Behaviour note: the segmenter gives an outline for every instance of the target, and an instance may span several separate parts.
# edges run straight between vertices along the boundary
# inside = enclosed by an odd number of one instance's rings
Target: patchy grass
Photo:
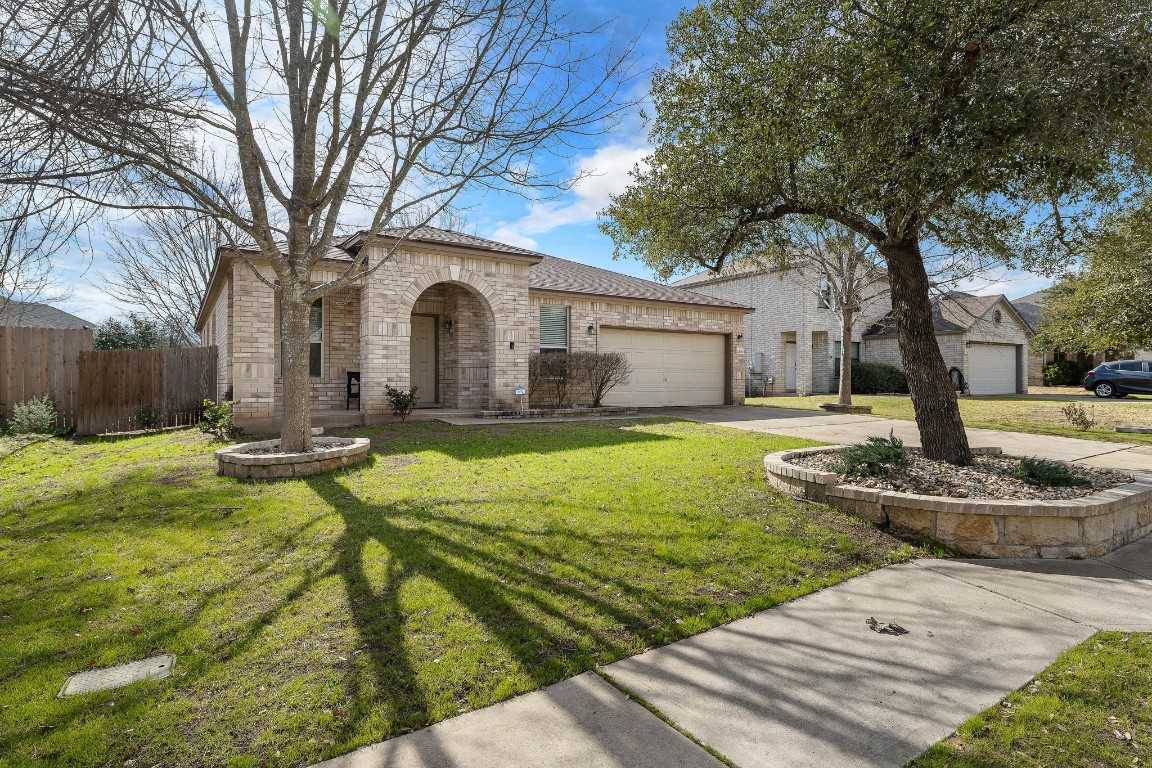
[[[1145,765],[1152,761],[1152,634],[1100,633],[1063,655],[1028,687],[1007,697],[1003,703],[969,720],[957,730],[957,735],[932,747],[924,755],[908,764],[910,768],[1030,768],[1037,766],[1082,766],[1089,768]]]
[[[695,633],[913,554],[914,548],[828,507],[794,502],[769,489],[763,479],[763,455],[807,441],[676,421],[643,421],[459,428],[423,423],[360,431],[376,444],[369,463],[342,473],[277,483],[245,483],[215,476],[209,439],[192,432],[32,445],[0,464],[0,767],[27,764],[169,766],[302,765],[540,687],[607,662]],[[59,700],[55,695],[68,674],[164,652],[179,656],[174,677],[113,691]]]
[[[1152,443],[1152,434],[1131,434],[1114,432],[1116,425],[1152,426],[1152,400],[1129,397],[1121,400],[1046,400],[1033,397],[1014,396],[960,397],[960,411],[967,427],[982,428],[1129,443]],[[915,418],[909,396],[880,395],[876,396],[858,395],[853,397],[854,404],[873,406],[872,416],[911,420]],[[817,395],[804,397],[748,398],[747,405],[818,410],[821,403],[835,401],[835,395]],[[1071,402],[1080,402],[1097,423],[1093,429],[1084,432],[1071,426],[1061,410]]]

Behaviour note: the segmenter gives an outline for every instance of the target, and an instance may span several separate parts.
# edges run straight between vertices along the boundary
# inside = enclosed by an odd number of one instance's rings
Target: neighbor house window
[[[551,352],[567,352],[569,347],[569,307],[560,305],[549,305],[545,304],[540,306],[540,351],[544,353]]]
[[[323,299],[317,299],[311,306],[309,312],[309,376],[318,377],[322,375],[323,316]]]
[[[830,278],[826,275],[821,278],[819,285],[818,307],[824,309],[831,308],[832,292]]]
[[[861,342],[852,342],[850,352],[851,359],[854,361],[860,361],[860,352]],[[840,341],[836,341],[834,344],[834,349],[833,356],[835,360],[839,360],[841,356],[842,346]]]

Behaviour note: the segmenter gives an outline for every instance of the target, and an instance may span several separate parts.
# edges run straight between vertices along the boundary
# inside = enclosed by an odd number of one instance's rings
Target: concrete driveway
[[[754,406],[725,406],[704,408],[669,408],[659,410],[660,414],[703,423],[797,437],[833,443],[855,443],[872,436],[886,436],[891,432],[914,448],[920,445],[918,431],[913,421],[863,416],[831,414],[820,411]],[[983,429],[968,429],[969,443],[974,447],[1001,447],[1005,453],[1020,456],[1033,456],[1110,468],[1152,471],[1152,446],[1141,446],[1081,439]]]

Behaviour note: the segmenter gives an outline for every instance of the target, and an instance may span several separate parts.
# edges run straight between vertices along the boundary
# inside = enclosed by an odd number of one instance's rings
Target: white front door
[[[425,315],[413,315],[410,351],[410,365],[411,385],[417,387],[418,405],[431,405],[437,403],[437,365],[436,342],[437,324],[436,317]]]
[[[651,407],[656,406],[690,406],[721,405],[725,404],[726,376],[726,348],[724,335],[641,330],[602,328],[599,335],[598,348],[599,352],[620,352],[629,360],[632,371],[629,381],[612,389],[605,398],[605,405]]]
[[[795,392],[797,388],[797,346],[796,342],[785,342],[785,391],[791,392]]]

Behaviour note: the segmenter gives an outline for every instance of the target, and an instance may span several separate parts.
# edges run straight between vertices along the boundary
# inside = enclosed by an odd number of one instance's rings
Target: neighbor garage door
[[[968,349],[969,370],[965,374],[973,395],[1013,394],[1017,392],[1017,347],[1013,345],[985,344],[972,344]]]
[[[625,406],[702,405],[723,405],[725,401],[725,335],[600,328],[598,348],[601,352],[622,352],[631,363],[632,373],[629,382],[616,387],[605,397],[605,404]]]

